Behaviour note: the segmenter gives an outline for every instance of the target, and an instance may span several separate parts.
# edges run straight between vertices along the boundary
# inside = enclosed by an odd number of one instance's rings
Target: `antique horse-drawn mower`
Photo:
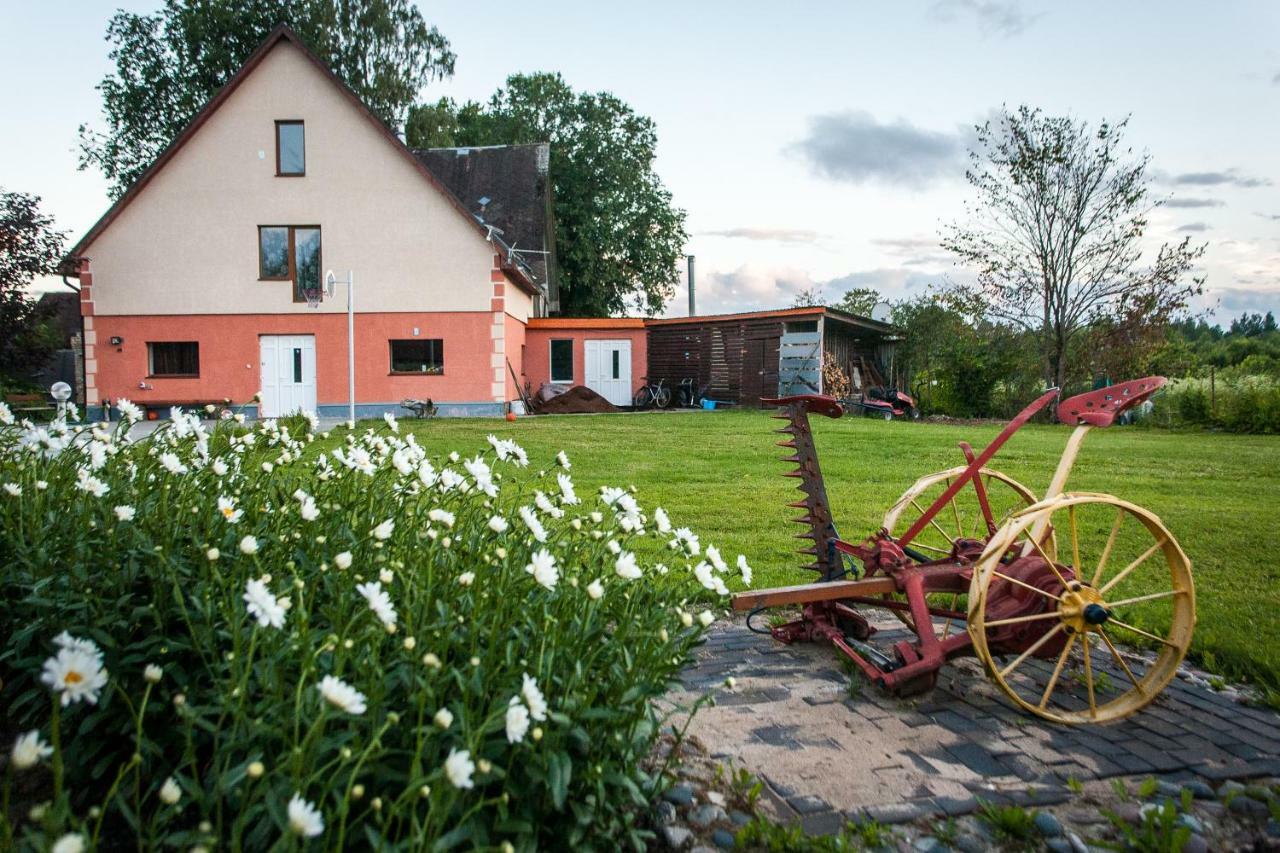
[[[1133,503],[1104,493],[1064,493],[1067,478],[1089,428],[1109,426],[1120,413],[1149,399],[1166,381],[1152,376],[1073,397],[1058,405],[1059,419],[1076,425],[1044,498],[986,464],[1019,428],[1058,395],[1053,389],[1022,410],[980,454],[961,442],[966,464],[919,479],[888,512],[880,529],[859,544],[840,538],[836,532],[808,420],[810,412],[838,419],[844,410],[833,398],[809,395],[765,401],[781,406],[784,440],[802,498],[790,505],[801,510],[812,568],[822,576],[816,583],[734,595],[734,609],[756,612],[772,607],[799,605],[802,617],[769,629],[780,642],[828,641],[848,657],[869,680],[898,695],[932,688],[945,661],[970,654],[979,658],[996,684],[1022,709],[1061,723],[1105,722],[1125,717],[1150,703],[1170,682],[1187,650],[1196,618],[1190,561],[1158,517]],[[902,640],[886,650],[867,642],[875,630],[858,609],[869,606],[888,609],[916,634],[916,642]],[[1149,647],[1149,655],[1120,651],[1116,640]]]

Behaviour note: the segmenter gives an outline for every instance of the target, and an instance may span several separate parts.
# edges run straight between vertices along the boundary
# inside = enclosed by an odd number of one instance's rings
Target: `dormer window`
[[[305,133],[304,122],[300,120],[281,120],[275,122],[276,132],[276,156],[277,176],[305,176]]]

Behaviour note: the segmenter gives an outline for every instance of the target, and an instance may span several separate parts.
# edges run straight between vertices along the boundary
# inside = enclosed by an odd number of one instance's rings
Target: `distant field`
[[[1199,616],[1192,654],[1235,677],[1254,676],[1280,686],[1280,518],[1280,438],[1115,428],[1093,431],[1086,441],[1068,490],[1109,492],[1155,511],[1175,534],[1194,564]],[[529,451],[535,466],[548,466],[561,448],[570,455],[580,495],[601,485],[636,485],[642,507],[664,506],[676,524],[689,526],[731,558],[742,552],[756,568],[755,587],[809,581],[813,574],[799,570],[793,535],[801,528],[787,522],[793,482],[778,476],[786,468],[770,431],[781,424],[756,411],[523,418],[515,423],[486,420],[402,421],[431,452],[468,451],[482,446],[488,433],[516,439]],[[844,538],[860,539],[878,527],[885,509],[922,474],[960,464],[956,442],[967,439],[978,448],[995,436],[999,427],[885,422],[853,417],[835,421],[815,417],[815,433],[837,524]],[[1064,427],[1032,426],[1023,429],[997,457],[992,465],[1039,492],[1046,487],[1070,430]]]

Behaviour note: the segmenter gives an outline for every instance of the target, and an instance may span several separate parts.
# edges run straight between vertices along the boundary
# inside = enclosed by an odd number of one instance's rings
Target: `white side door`
[[[631,340],[585,340],[584,345],[585,379],[587,387],[595,391],[615,405],[626,406],[632,403]]]
[[[262,335],[260,339],[261,388],[263,396],[261,410],[262,417],[277,417],[302,411],[312,412],[316,411],[316,353],[314,335]]]

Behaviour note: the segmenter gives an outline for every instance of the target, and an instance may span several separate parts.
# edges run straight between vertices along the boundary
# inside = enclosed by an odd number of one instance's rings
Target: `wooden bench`
[[[5,402],[15,413],[40,413],[56,411],[56,407],[45,395],[36,393],[29,393],[25,394],[9,394],[5,396]]]

